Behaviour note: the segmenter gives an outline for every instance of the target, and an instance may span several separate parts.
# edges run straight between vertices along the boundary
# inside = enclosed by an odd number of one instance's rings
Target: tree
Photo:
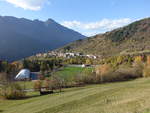
[[[62,78],[57,75],[53,75],[52,77],[51,75],[51,81],[50,79],[52,89],[59,89],[60,93],[62,88],[63,87],[64,81]]]
[[[0,72],[2,72],[2,61],[0,61]]]
[[[150,56],[147,56],[147,65],[150,65]]]
[[[8,77],[7,73],[1,72],[0,75],[0,84],[4,84],[3,85],[7,84],[7,80],[8,82],[7,78],[8,80],[7,75]]]
[[[134,60],[135,63],[141,63],[143,61],[143,57],[141,56],[136,56]]]
[[[28,60],[24,59],[22,63],[23,68],[22,66],[22,68],[29,69],[29,64]]]
[[[1,90],[0,95],[2,95],[4,98],[9,99],[20,99],[25,97],[26,95],[25,91],[24,91],[20,85],[16,83],[12,83],[5,85],[2,87],[2,92]]]
[[[90,59],[86,59],[86,63],[87,65],[91,65],[92,64],[92,60]]]
[[[44,86],[48,91],[50,88],[50,82],[49,78],[45,78],[44,82]]]
[[[40,68],[40,72],[41,70],[42,74],[45,74],[45,71],[48,70],[48,66],[46,62],[42,62]]]
[[[38,80],[34,81],[34,90],[36,91],[40,91],[42,86],[42,81]]]
[[[104,78],[108,76],[108,75],[112,75],[110,74],[115,70],[108,64],[102,64],[104,65],[97,66],[95,72],[96,70],[96,78],[98,82],[104,82]]]

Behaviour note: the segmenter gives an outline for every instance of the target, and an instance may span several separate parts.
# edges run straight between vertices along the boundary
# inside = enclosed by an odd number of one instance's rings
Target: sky
[[[77,31],[83,34],[83,35],[90,36],[96,34],[102,33],[130,24],[130,23],[143,18],[150,17],[150,0],[0,0],[0,15],[3,16],[14,16],[20,18],[25,18],[35,20],[33,19],[38,19],[44,21],[46,21],[49,17],[62,25]]]

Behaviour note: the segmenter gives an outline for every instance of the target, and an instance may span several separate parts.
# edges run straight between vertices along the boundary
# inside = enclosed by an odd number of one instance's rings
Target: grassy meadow
[[[32,98],[29,98],[21,100],[0,100],[0,112],[3,113],[150,113],[150,79],[144,78],[141,79],[137,79],[132,81],[124,82],[112,83],[97,85],[91,85],[83,87],[73,88],[64,89],[63,92],[59,93],[55,93],[50,95],[42,96],[37,96],[40,94],[36,93],[31,93],[27,95],[32,95]]]
[[[68,66],[69,67],[65,67],[56,72],[52,73],[55,75],[58,75],[59,76],[63,79],[69,84],[69,82],[73,82],[75,77],[76,76],[82,72],[85,71],[92,71],[92,68],[90,67],[84,68],[80,67]],[[33,89],[34,83],[34,81],[30,82],[32,81],[25,81],[27,82],[22,81],[18,81],[20,82],[17,82],[23,89],[25,84],[25,89]]]
[[[80,67],[68,66],[69,67],[64,67],[64,68],[60,70],[53,74],[55,74],[59,76],[65,80],[68,84],[72,82],[74,82],[75,75],[76,76],[80,74],[85,71],[92,71],[93,68],[89,67],[85,67],[85,68]]]

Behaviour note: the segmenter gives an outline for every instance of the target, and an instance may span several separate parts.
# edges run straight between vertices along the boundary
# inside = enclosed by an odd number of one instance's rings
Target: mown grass
[[[97,85],[91,85],[84,87],[74,88],[64,89],[63,92],[44,96],[38,96],[38,94],[33,94],[36,96],[34,97],[22,100],[1,100],[0,103],[0,112],[5,113],[150,113],[150,79],[137,79],[137,80],[125,82],[116,83],[112,83]]]

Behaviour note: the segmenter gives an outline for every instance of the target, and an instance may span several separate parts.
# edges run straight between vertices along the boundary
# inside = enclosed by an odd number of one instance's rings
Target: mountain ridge
[[[75,31],[65,27],[59,24],[55,21],[53,19],[49,19],[46,21],[42,21],[37,19],[33,20],[31,20],[24,18],[18,18],[10,16],[0,16],[0,59],[5,60],[11,61],[21,59],[35,54],[41,52],[43,52],[55,49],[60,47],[68,43],[72,42],[76,40],[85,38],[85,36]]]

